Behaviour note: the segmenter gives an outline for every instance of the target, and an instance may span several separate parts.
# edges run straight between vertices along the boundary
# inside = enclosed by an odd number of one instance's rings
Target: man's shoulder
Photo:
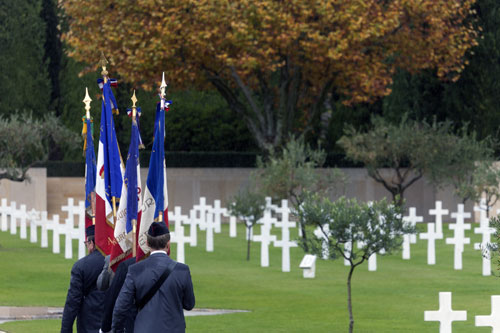
[[[93,252],[87,255],[75,262],[74,267],[81,267],[85,266],[89,264],[97,264],[102,266],[104,262],[104,256],[98,251],[93,251]]]

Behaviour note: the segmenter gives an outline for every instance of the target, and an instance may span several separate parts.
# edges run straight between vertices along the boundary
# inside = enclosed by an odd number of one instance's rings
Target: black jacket
[[[104,301],[104,292],[97,290],[96,285],[97,278],[101,271],[104,263],[104,258],[100,252],[96,250],[74,263],[71,273],[71,278],[63,313],[61,329],[61,333],[71,332],[75,318],[77,319],[77,332],[82,333],[90,333],[99,332]]]
[[[144,333],[169,332],[185,332],[185,323],[183,309],[190,310],[195,306],[195,299],[189,267],[183,263],[178,263],[157,292],[136,316],[134,328],[136,332]],[[116,332],[121,332],[121,328],[129,310],[135,306],[135,300],[141,300],[166,269],[174,261],[165,254],[155,253],[146,259],[129,267],[127,277],[116,302],[113,314],[113,327]]]
[[[113,311],[115,304],[116,300],[123,285],[126,277],[129,266],[136,263],[136,259],[137,258],[133,257],[126,260],[119,264],[116,271],[109,288],[106,292],[105,296],[104,307],[104,311],[101,326],[102,332],[110,332],[112,328],[112,319]],[[134,323],[137,312],[133,306],[131,310],[127,313],[127,317],[124,323],[125,328],[127,333],[130,332],[134,332]]]

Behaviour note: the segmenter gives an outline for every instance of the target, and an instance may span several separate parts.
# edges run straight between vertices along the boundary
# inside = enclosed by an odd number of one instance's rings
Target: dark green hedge
[[[166,166],[172,168],[252,168],[256,166],[257,153],[231,152],[166,152]],[[85,174],[85,166],[84,162],[49,161],[37,167],[47,167],[47,177],[83,177]],[[349,161],[342,154],[328,154],[325,164],[326,167],[361,167],[361,165],[357,165]],[[140,153],[141,167],[149,167],[150,151],[142,151]]]

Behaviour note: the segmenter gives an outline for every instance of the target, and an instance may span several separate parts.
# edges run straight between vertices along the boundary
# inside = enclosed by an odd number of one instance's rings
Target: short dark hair
[[[88,236],[86,240],[87,242],[91,242],[95,244],[95,236],[93,235],[89,236]]]
[[[149,247],[153,250],[157,250],[164,249],[167,245],[167,244],[170,240],[170,235],[169,233],[154,237],[147,234],[147,243]]]

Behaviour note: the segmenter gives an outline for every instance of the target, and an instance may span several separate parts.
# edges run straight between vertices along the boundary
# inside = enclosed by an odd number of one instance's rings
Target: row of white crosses
[[[458,204],[457,208],[457,212],[452,212],[450,216],[457,222],[449,224],[449,228],[454,231],[453,237],[445,239],[446,244],[454,245],[454,269],[458,270],[462,270],[462,256],[465,244],[470,244],[470,238],[465,237],[465,230],[471,230],[471,223],[465,223],[465,219],[471,218],[471,213],[465,212],[463,204]],[[436,264],[435,241],[439,239],[443,239],[442,224],[442,217],[449,214],[448,210],[442,208],[442,202],[436,201],[436,208],[429,211],[429,214],[435,216],[435,222],[431,223],[427,223],[427,233],[420,233],[420,239],[424,239],[428,241],[427,257],[427,261],[430,266]],[[493,228],[489,227],[489,221],[486,215],[487,208],[484,200],[482,200],[479,206],[475,206],[474,210],[480,212],[480,220],[479,227],[474,229],[475,234],[482,234],[482,239],[481,243],[475,243],[474,248],[485,252],[483,256],[482,274],[485,276],[491,275],[491,261],[486,250],[486,246],[490,241],[491,236],[494,232]],[[410,243],[416,243],[416,235],[405,235],[403,241],[403,259],[410,259]],[[423,216],[416,216],[416,208],[409,208],[409,215],[403,218],[405,222],[414,226],[419,222],[423,222]]]
[[[60,235],[65,235],[64,252],[66,259],[72,259],[73,255],[73,251],[72,240],[78,239],[78,258],[85,256],[85,247],[83,242],[85,235],[85,219],[84,202],[80,201],[78,205],[74,205],[74,198],[69,198],[67,204],[60,209],[68,214],[64,224],[59,224],[59,215],[53,215],[53,219],[48,219],[48,215],[46,211],[41,212],[34,210],[27,211],[26,205],[20,205],[19,209],[16,208],[16,202],[12,201],[8,206],[7,199],[3,198],[0,202],[0,231],[10,231],[13,235],[17,234],[17,227],[19,223],[19,233],[21,239],[27,239],[27,227],[29,224],[30,232],[30,243],[38,243],[38,226],[41,230],[40,239],[40,244],[42,248],[48,248],[48,231],[51,230],[53,235],[52,248],[53,253],[60,253]],[[75,216],[77,216],[77,225],[75,228]]]
[[[435,311],[424,311],[424,321],[438,321],[440,325],[439,333],[452,333],[452,321],[467,321],[467,311],[456,311],[452,310],[451,302],[452,292],[439,292],[439,310]],[[492,327],[492,333],[500,333],[500,296],[494,294],[491,298],[491,314],[487,315],[475,316],[475,326],[482,327]]]
[[[201,197],[199,204],[194,205],[190,211],[189,216],[181,214],[181,207],[175,207],[173,212],[169,210],[169,220],[171,229],[173,225],[173,231],[171,231],[171,242],[177,244],[177,261],[184,262],[185,258],[184,252],[184,245],[197,246],[197,230],[205,231],[206,239],[206,252],[214,252],[214,233],[221,233],[221,222],[223,217],[229,218],[229,237],[236,237],[236,218],[229,215],[227,209],[221,207],[220,200],[215,200],[213,206],[207,205],[206,198]],[[287,201],[283,199],[281,207],[272,204],[270,197],[266,198],[266,207],[263,216],[258,222],[260,226],[260,234],[256,235],[250,235],[252,241],[261,242],[261,267],[269,267],[269,246],[282,247],[282,272],[290,272],[290,248],[297,247],[297,243],[290,240],[290,228],[296,228],[296,223],[289,220],[290,212]],[[282,230],[280,239],[271,233],[273,226]],[[185,226],[189,226],[190,230],[189,235],[185,235]]]

